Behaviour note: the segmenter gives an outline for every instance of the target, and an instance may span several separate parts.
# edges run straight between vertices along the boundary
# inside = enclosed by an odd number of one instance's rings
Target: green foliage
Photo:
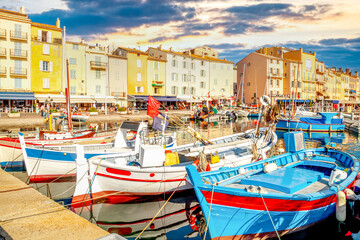
[[[90,107],[89,110],[89,112],[97,112],[97,109],[94,107]]]
[[[18,111],[12,110],[11,109],[10,113],[18,113]]]
[[[126,108],[124,107],[120,107],[119,106],[118,111],[122,112],[126,111]]]

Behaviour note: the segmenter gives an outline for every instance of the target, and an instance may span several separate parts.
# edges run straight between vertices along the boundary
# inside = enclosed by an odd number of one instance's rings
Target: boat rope
[[[211,211],[213,199],[214,188],[215,186],[216,185],[212,184],[212,190],[210,204],[208,216],[209,216],[208,219],[204,233],[204,235],[203,240],[207,239],[206,238],[207,230],[208,230],[208,226],[210,221],[211,215]]]
[[[76,170],[76,167],[70,170],[64,174],[62,174],[62,175],[47,183],[39,187],[38,187],[34,189],[38,190],[47,185],[48,184],[50,184],[57,181],[58,180],[64,177],[70,173],[71,172]]]
[[[80,181],[86,176],[85,172],[82,177],[81,177],[79,181],[78,181],[66,190],[54,196],[52,196],[52,200],[53,199],[66,193],[70,190],[77,186],[78,182],[82,182]]]
[[[261,190],[259,186],[258,188],[259,194],[261,197],[264,205],[268,214],[274,229],[279,240],[281,240],[280,236],[278,232],[271,216],[266,204],[264,199],[261,193]]]
[[[8,166],[12,163],[14,163],[12,162],[16,159],[13,157],[14,155],[15,150],[16,142],[14,139],[14,144],[12,148],[13,150],[11,156],[10,155],[7,163],[4,169],[5,170],[6,170]],[[11,158],[12,155],[12,159],[13,160],[9,161]],[[20,155],[22,155],[21,153]]]
[[[25,187],[13,189],[4,190],[0,191],[0,193],[8,193],[9,192],[22,190],[32,188],[31,186],[27,186]]]
[[[167,200],[155,215],[149,222],[145,227],[139,234],[135,239],[135,240],[139,239],[139,238],[148,227],[158,215],[170,200],[180,186],[181,184],[184,180],[184,179],[180,181],[178,185],[172,193]]]
[[[27,184],[29,184],[30,180],[30,178],[35,169],[38,165],[39,163],[40,165],[40,161],[42,158],[42,156],[45,150],[44,147],[44,145],[42,146],[43,148],[38,159],[37,160],[33,168],[28,176],[27,180],[24,182]],[[25,152],[26,150],[26,145],[25,147]],[[27,157],[28,159],[28,156]],[[24,160],[25,162],[25,159]],[[28,160],[29,162],[29,159]]]

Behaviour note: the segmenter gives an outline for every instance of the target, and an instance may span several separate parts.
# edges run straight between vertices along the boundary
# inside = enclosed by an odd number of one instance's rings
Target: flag
[[[164,124],[166,125],[165,126],[164,130],[166,129],[169,124],[169,121],[166,121],[166,124],[165,121],[165,120],[160,118],[156,116],[154,116],[152,127],[153,129],[161,131],[163,130]]]
[[[158,113],[163,117],[167,119],[165,120],[170,120],[170,118],[163,113],[161,112]]]
[[[210,90],[208,93],[208,98],[210,98]]]
[[[156,99],[149,95],[148,102],[148,104],[147,115],[153,118],[159,114],[158,108],[159,108],[161,104]]]

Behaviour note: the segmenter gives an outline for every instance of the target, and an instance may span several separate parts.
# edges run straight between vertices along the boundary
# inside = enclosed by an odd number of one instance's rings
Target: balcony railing
[[[112,92],[111,95],[118,98],[126,98],[127,97],[127,93],[125,92]]]
[[[0,67],[0,75],[6,75],[6,71],[7,73],[6,68],[6,67]]]
[[[29,35],[25,32],[17,31],[10,31],[10,38],[13,39],[19,40],[23,40],[27,41],[27,36]]]
[[[4,29],[0,28],[0,38],[6,38],[6,29]]]
[[[90,67],[94,69],[105,70],[106,68],[106,64],[105,62],[91,61],[90,62]]]
[[[27,76],[27,69],[25,68],[15,69],[17,68],[10,68],[10,75],[23,76]]]
[[[19,58],[27,58],[28,56],[27,50],[11,49],[10,50],[10,57]]]
[[[1,48],[0,46],[0,57],[6,57],[6,48]]]

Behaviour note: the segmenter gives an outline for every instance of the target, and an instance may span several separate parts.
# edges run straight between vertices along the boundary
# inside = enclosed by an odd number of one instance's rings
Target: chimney
[[[171,46],[170,48],[170,52],[174,51],[173,50]]]
[[[162,45],[159,45],[158,48],[160,51],[162,49]]]
[[[82,45],[84,43],[84,39],[82,38],[80,42],[81,42]]]
[[[25,7],[23,6],[21,6],[19,12],[19,13],[26,14],[25,11]]]
[[[346,70],[346,74],[350,74],[350,69],[346,69],[345,72]]]
[[[204,58],[204,52],[202,52],[202,58]]]
[[[340,67],[338,71],[341,72],[343,72],[342,68]]]
[[[354,77],[358,77],[358,71],[355,71],[354,75],[356,76]]]
[[[56,23],[56,27],[59,28],[60,28],[60,20],[61,19],[57,18]]]

